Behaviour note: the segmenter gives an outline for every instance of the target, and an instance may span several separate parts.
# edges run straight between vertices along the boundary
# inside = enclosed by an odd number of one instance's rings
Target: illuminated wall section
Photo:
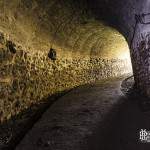
[[[81,0],[77,3],[70,0],[61,3],[55,0],[50,0],[47,4],[47,2],[32,0],[31,1],[25,0],[20,0],[10,1],[2,0],[0,3],[1,12],[0,19],[1,24],[0,25],[0,75],[0,120],[3,121],[8,119],[34,104],[38,104],[42,99],[47,97],[60,91],[63,91],[81,85],[95,82],[99,80],[121,76],[132,72],[128,45],[124,37],[116,30],[100,21],[97,21],[86,7],[85,2],[83,6]]]

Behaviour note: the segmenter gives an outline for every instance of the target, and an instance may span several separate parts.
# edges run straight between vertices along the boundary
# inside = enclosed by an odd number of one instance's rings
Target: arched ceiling
[[[125,37],[129,43],[133,30],[132,25],[134,25],[134,17],[130,20],[130,9],[126,8],[126,6],[130,6],[131,1],[127,1],[123,0],[125,5],[121,2],[114,0],[115,4],[111,4],[112,7],[108,6],[111,1],[76,0],[0,0],[0,70],[1,74],[0,79],[1,88],[0,95],[0,108],[1,106],[0,115],[1,115],[0,122],[8,119],[42,100],[55,93],[64,91],[83,84],[92,83],[99,80],[118,77],[132,72],[130,62],[125,60],[129,57],[129,49]],[[104,20],[104,14],[106,14],[106,18]],[[114,15],[116,19],[113,22]],[[115,21],[119,24],[114,24]],[[136,0],[132,0],[134,3]]]
[[[1,22],[0,26],[0,30],[8,35],[8,39],[9,38],[24,49],[29,50],[37,50],[48,51],[51,46],[57,49],[58,53],[61,57],[64,55],[68,57],[74,53],[78,56],[84,53],[84,57],[89,56],[90,53],[93,56],[101,56],[101,55],[108,57],[118,57],[118,49],[121,49],[122,45],[125,41],[119,32],[115,29],[108,26],[113,25],[115,28],[116,24],[111,24],[117,20],[117,30],[121,25],[121,30],[124,35],[128,39],[129,30],[127,30],[130,25],[130,21],[128,22],[124,22],[124,19],[128,18],[132,20],[132,16],[129,15],[128,11],[131,11],[132,3],[134,4],[135,0],[132,2],[127,0],[125,7],[123,4],[124,0],[120,2],[116,0],[111,1],[107,0],[79,0],[75,1],[71,0],[44,0],[46,1],[38,0],[15,0],[11,1],[7,0],[2,0],[0,3],[1,12],[0,19]],[[126,44],[123,49],[128,49]],[[105,49],[105,54],[103,55],[103,49]],[[102,19],[103,20],[107,23],[103,23]]]

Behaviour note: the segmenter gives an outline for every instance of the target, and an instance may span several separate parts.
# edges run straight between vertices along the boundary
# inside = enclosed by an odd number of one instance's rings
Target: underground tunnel
[[[136,149],[145,150],[149,148],[148,141],[144,145],[138,134],[140,130],[147,133],[145,129],[150,130],[148,118],[150,89],[149,68],[150,27],[149,0],[82,0],[12,0],[0,0],[0,104],[0,149],[33,150],[100,150],[117,150],[126,149],[124,150]],[[123,85],[127,90],[127,92],[122,91]],[[127,139],[124,139],[122,134],[126,135]],[[146,107],[146,111],[140,108]]]

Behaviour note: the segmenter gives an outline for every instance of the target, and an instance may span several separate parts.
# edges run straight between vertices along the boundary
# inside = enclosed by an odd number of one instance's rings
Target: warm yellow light
[[[124,51],[122,50],[120,55],[119,58],[120,59],[126,59],[130,61],[130,55],[129,50]]]

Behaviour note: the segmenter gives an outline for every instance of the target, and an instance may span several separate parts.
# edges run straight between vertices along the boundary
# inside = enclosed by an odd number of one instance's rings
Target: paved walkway
[[[69,93],[61,98],[54,104],[44,113],[42,117],[33,127],[26,135],[19,145],[17,146],[16,150],[150,150],[150,144],[143,144],[138,141],[139,137],[139,130],[143,128],[150,129],[150,114],[142,112],[139,108],[136,101],[133,99],[129,99],[124,96],[120,90],[120,85],[122,80],[117,79],[113,81],[106,81],[100,82],[96,84],[83,86],[77,88],[73,90]]]

